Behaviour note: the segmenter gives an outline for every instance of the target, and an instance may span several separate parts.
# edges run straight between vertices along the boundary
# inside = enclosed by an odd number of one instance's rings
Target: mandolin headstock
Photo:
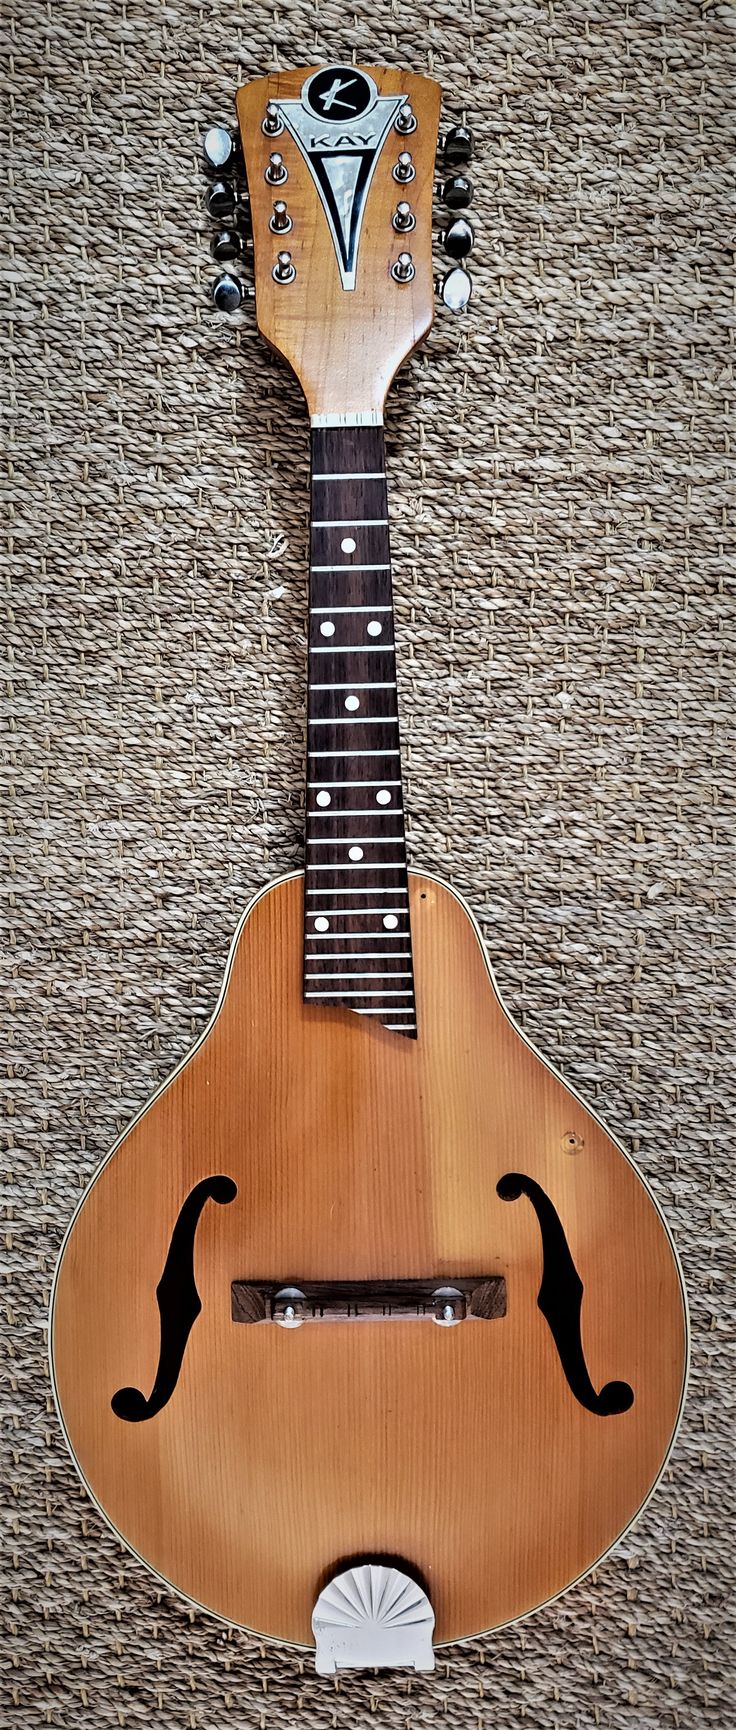
[[[238,92],[237,109],[250,198],[257,321],[264,338],[289,362],[303,388],[311,416],[380,414],[394,373],[431,326],[433,314],[432,203],[441,88],[431,79],[390,68],[332,65],[279,72],[252,81]]]

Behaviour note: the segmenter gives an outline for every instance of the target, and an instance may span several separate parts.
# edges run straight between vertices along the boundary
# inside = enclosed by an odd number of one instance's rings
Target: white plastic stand
[[[418,1671],[432,1671],[436,1665],[431,1641],[436,1619],[427,1595],[412,1579],[397,1569],[373,1563],[366,1563],[335,1576],[319,1595],[313,1612],[312,1625],[316,1643],[315,1668],[320,1675],[332,1675],[336,1670],[382,1667],[413,1668]]]

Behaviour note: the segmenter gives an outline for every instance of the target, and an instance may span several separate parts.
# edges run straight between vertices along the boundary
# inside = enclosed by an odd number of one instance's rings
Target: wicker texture
[[[180,1730],[454,1726],[693,1730],[730,1723],[722,1645],[732,1496],[726,1458],[728,1097],[726,862],[723,841],[728,452],[730,258],[728,29],[724,9],[683,0],[437,3],[379,0],[345,13],[331,5],[144,0],[6,0],[5,110],[9,184],[3,269],[10,419],[5,828],[8,1116],[2,1575],[8,1589],[10,1635],[1,1649],[5,1725]],[[49,1284],[63,1229],[95,1162],[202,1027],[214,1003],[232,929],[247,894],[300,859],[308,436],[297,389],[259,341],[249,309],[229,322],[208,311],[209,262],[196,150],[203,122],[231,115],[234,85],[266,67],[355,54],[430,70],[444,83],[449,117],[466,107],[479,136],[477,302],[464,323],[444,314],[392,393],[389,435],[411,858],[446,875],[479,911],[508,1006],[635,1152],[672,1220],[689,1279],[695,1335],[692,1388],[683,1429],[664,1482],[639,1525],[597,1575],[527,1624],[441,1655],[436,1676],[318,1680],[302,1657],[223,1629],[155,1583],[106,1528],[79,1485],[53,1412],[43,1343]]]

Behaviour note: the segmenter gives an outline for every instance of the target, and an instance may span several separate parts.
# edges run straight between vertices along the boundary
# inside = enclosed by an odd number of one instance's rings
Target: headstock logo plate
[[[309,167],[332,238],[343,289],[349,292],[355,288],[360,234],[368,191],[382,147],[405,99],[403,95],[379,96],[374,80],[366,73],[349,66],[336,65],[321,68],[304,82],[299,99],[279,98],[274,104]]]
[[[370,77],[353,67],[339,66],[328,66],[319,70],[306,80],[301,93],[301,100],[306,109],[319,120],[350,122],[363,116],[375,105],[377,94],[376,86]]]

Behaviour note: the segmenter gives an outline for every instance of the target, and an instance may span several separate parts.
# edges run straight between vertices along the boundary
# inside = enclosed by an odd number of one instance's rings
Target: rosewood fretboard
[[[416,1036],[416,1016],[409,917],[383,428],[354,427],[312,429],[312,509],[310,566],[304,996],[308,1002],[348,1007],[398,1032]]]

